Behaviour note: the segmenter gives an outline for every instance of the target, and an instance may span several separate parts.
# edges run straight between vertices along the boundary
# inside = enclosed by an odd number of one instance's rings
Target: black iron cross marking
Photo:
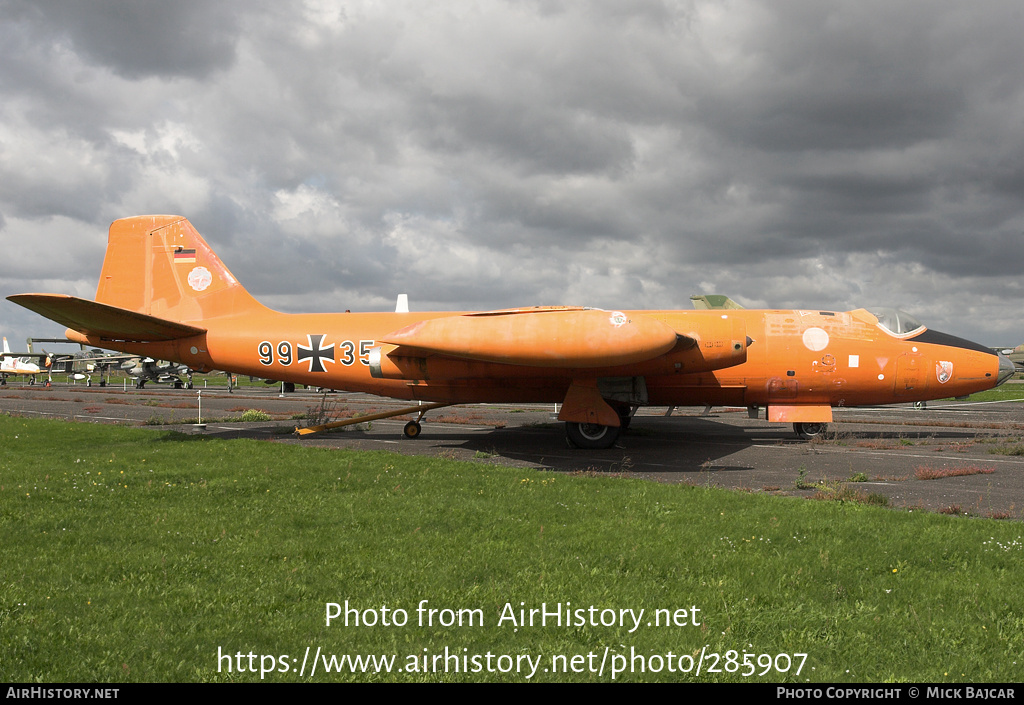
[[[325,337],[324,335],[307,335],[309,347],[298,345],[298,361],[309,360],[309,372],[327,372],[322,364],[321,359],[326,359],[335,362],[334,351],[334,343],[325,348],[320,347]]]

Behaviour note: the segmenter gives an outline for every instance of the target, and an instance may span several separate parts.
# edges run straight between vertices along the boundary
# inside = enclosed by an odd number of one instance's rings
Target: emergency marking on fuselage
[[[281,341],[276,344],[268,340],[261,341],[256,348],[261,365],[268,366],[276,363],[286,367],[296,362],[309,362],[309,372],[326,372],[323,362],[338,363],[345,366],[351,366],[358,361],[364,366],[369,366],[369,352],[376,342],[371,340],[356,341],[346,340],[324,347],[325,335],[315,334],[307,334],[307,344],[294,344],[289,341]]]

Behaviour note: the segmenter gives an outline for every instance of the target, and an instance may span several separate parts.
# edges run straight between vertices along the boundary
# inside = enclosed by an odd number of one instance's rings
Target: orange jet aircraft
[[[912,402],[965,395],[997,386],[1014,373],[1013,363],[984,346],[928,329],[901,311],[746,310],[613,311],[571,306],[543,306],[482,312],[283,314],[264,307],[244,289],[185,217],[139,216],[112,223],[95,301],[54,294],[21,294],[7,298],[68,327],[67,338],[87,345],[180,362],[197,371],[223,370],[282,381],[433,403],[384,415],[421,412],[404,430],[408,438],[419,435],[423,410],[441,405],[486,402],[559,402],[570,441],[582,448],[609,448],[639,406],[741,405],[755,413],[764,406],[768,421],[792,423],[799,436],[813,437],[832,419],[832,407]]]

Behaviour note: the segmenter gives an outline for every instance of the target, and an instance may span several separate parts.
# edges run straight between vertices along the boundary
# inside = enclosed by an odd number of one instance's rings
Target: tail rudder
[[[3,352],[6,353],[10,353],[8,342],[6,337],[3,337]]]
[[[179,216],[154,215],[133,217],[117,220],[110,226],[107,248],[96,296],[97,302],[168,320],[181,321],[196,321],[263,308],[236,279],[186,218]]]

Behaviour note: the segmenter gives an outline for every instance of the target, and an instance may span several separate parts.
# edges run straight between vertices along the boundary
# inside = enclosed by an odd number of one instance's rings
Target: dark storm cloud
[[[206,2],[202,0],[177,0],[170,2],[155,0],[51,0],[43,3],[24,0],[3,0],[0,10],[12,21],[29,30],[37,41],[58,46],[64,43],[89,62],[104,66],[121,76],[136,79],[148,76],[204,78],[214,71],[228,68],[233,61],[238,30],[237,8],[230,3]]]
[[[432,104],[424,106],[426,117],[430,122],[426,136],[427,146],[442,151],[472,150],[481,159],[500,160],[525,175],[533,173],[618,173],[631,165],[633,154],[629,137],[621,125],[599,119],[588,113],[567,114],[561,110],[542,105],[533,106],[489,100],[478,96],[461,96],[456,98],[434,100]]]
[[[928,13],[921,4],[779,2],[761,10],[756,29],[743,36],[743,60],[719,67],[722,81],[709,87],[701,111],[722,129],[727,139],[743,142],[765,151],[872,149],[903,146],[943,135],[967,107],[966,82],[977,78],[961,60],[968,28],[961,34],[949,34],[949,6]]]

